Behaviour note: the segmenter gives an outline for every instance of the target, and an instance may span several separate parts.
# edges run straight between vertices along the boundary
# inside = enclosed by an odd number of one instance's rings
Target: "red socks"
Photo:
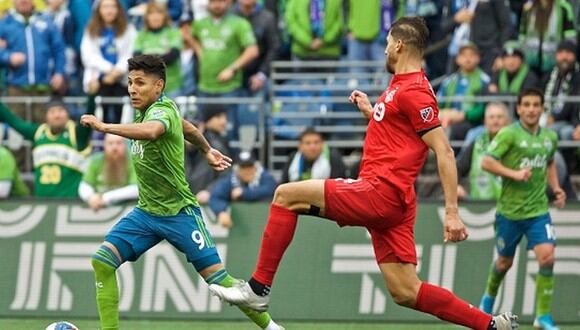
[[[431,314],[443,320],[456,324],[462,325],[473,329],[482,330],[487,330],[491,320],[492,316],[481,311],[477,307],[473,306],[462,300],[446,289],[423,282],[420,288],[417,296],[415,309],[419,311]]]
[[[252,278],[262,284],[271,286],[279,264],[283,255],[293,238],[296,228],[298,215],[286,208],[273,204],[271,206],[267,224],[264,230],[259,256],[255,271]]]

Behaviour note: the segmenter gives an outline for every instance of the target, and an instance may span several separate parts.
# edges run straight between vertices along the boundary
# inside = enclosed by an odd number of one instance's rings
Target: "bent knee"
[[[538,262],[540,267],[553,267],[555,260],[555,258],[554,253],[549,253],[551,254],[548,254],[538,257]]]
[[[395,303],[401,306],[408,307],[412,307],[416,305],[416,301],[417,293],[412,290],[408,289],[389,289],[390,294],[392,298]]]
[[[290,208],[292,206],[291,203],[290,197],[291,193],[291,186],[288,184],[282,184],[277,187],[274,194],[273,202],[278,205],[286,208]]]
[[[496,270],[500,273],[504,273],[506,272],[512,267],[513,263],[513,259],[501,258],[499,258],[496,262]]]

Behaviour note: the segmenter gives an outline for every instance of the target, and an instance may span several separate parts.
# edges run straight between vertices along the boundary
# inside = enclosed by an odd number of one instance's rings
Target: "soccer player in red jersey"
[[[440,176],[445,196],[444,241],[457,242],[466,240],[468,233],[458,214],[457,197],[457,177],[454,154],[439,121],[437,101],[421,65],[428,32],[423,19],[415,17],[404,17],[392,24],[385,51],[387,70],[394,75],[388,88],[372,108],[366,93],[354,90],[349,98],[369,120],[359,178],[355,180],[332,179],[324,180],[308,180],[280,185],[276,191],[264,232],[256,269],[249,282],[230,288],[210,285],[210,290],[224,301],[261,311],[268,308],[270,287],[281,259],[294,235],[299,214],[308,214],[327,218],[342,226],[363,226],[370,232],[376,258],[390,294],[397,304],[430,314],[449,322],[480,330],[517,328],[517,317],[509,312],[495,317],[487,314],[458,298],[448,290],[420,281],[416,274],[416,252],[413,232],[416,210],[415,180],[426,159],[429,148],[435,152]]]

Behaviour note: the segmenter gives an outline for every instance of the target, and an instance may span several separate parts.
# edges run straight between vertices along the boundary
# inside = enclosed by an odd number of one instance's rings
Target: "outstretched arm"
[[[35,133],[39,126],[38,124],[24,120],[15,115],[10,109],[5,106],[5,104],[0,102],[0,122],[5,122],[11,127],[22,135],[26,140],[33,141]]]
[[[156,120],[152,120],[141,123],[121,124],[114,124],[104,123],[100,121],[93,115],[83,115],[80,121],[82,125],[89,127],[101,132],[113,134],[136,140],[147,140],[152,141],[156,140],[165,133],[165,125],[160,121]]]
[[[457,190],[457,171],[455,161],[454,153],[442,127],[438,127],[429,131],[422,136],[423,141],[433,150],[436,155],[439,175],[444,192],[445,202],[444,239],[444,241],[449,241],[456,242],[465,240],[468,235],[467,230],[460,218],[458,213]]]
[[[204,155],[207,160],[209,165],[216,171],[223,171],[231,166],[232,160],[228,157],[224,155],[218,150],[211,147],[211,146],[205,138],[201,133],[193,124],[186,120],[182,119],[183,132],[185,140],[191,143]]]

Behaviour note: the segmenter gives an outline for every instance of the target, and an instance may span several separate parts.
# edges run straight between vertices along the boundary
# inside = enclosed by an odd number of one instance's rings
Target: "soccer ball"
[[[45,330],[78,330],[78,328],[73,324],[69,322],[65,321],[57,321],[59,322],[55,322],[47,326]]]

